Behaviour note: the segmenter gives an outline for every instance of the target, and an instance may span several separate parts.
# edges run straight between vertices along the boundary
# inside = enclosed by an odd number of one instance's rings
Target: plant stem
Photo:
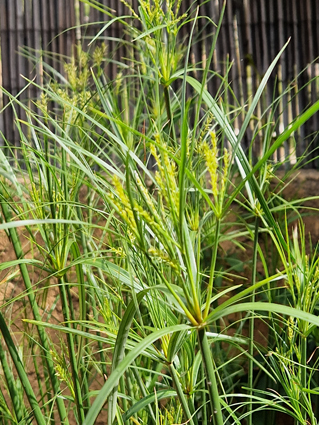
[[[45,394],[43,390],[41,382],[43,381],[43,377],[41,377],[39,369],[37,353],[34,350],[34,344],[32,344],[32,355],[35,373],[36,375],[36,379],[38,383],[40,399],[44,401],[45,399]],[[53,402],[49,405],[47,406],[44,402],[43,410],[44,408],[44,413],[46,417],[49,417],[48,412],[48,406],[51,410]],[[49,392],[47,383],[48,385],[47,373],[45,373],[44,380],[46,385],[46,389],[48,393]],[[50,420],[50,424],[54,425],[54,418],[51,414]],[[53,410],[52,413],[53,414]]]
[[[46,425],[46,421],[43,416],[32,387],[24,367],[15,346],[2,314],[0,313],[0,327],[3,338],[7,346],[11,357],[17,371],[30,405],[33,412],[34,417],[38,425]],[[0,341],[0,351],[4,352]],[[15,398],[14,396],[14,400],[19,401]]]
[[[175,130],[172,118],[172,114],[170,105],[169,92],[169,87],[165,86],[164,89],[164,96],[166,109],[168,121],[168,125],[170,126],[170,137],[172,141],[175,141],[176,139]]]
[[[144,384],[139,373],[138,372],[135,367],[133,367],[132,370],[132,372],[137,383],[141,391],[142,396],[145,397],[149,394],[148,393],[145,388]],[[152,422],[156,425],[156,418],[151,406],[152,405],[148,405],[148,409],[151,417]],[[135,366],[135,362],[132,365]]]
[[[191,425],[195,425],[194,424],[191,412],[190,412],[187,400],[181,386],[179,378],[173,364],[171,363],[170,362],[169,368],[170,372],[176,391],[183,410],[186,417],[186,421]]]
[[[211,404],[213,421],[214,425],[223,425],[223,419],[220,402],[217,383],[216,376],[214,368],[214,364],[209,343],[207,337],[205,328],[200,328],[202,329],[198,329],[198,340],[202,356],[203,364],[206,377],[206,382]]]
[[[12,372],[9,367],[8,362],[7,363],[5,352],[1,343],[0,341],[0,360],[4,376],[7,384],[7,388],[9,392],[11,400],[13,411],[13,413],[18,423],[22,422],[23,418],[22,413],[22,409],[20,405],[18,392],[16,390],[14,383],[14,378]]]
[[[201,365],[201,369],[202,385],[201,383],[202,389],[202,409],[203,424],[207,424],[207,417],[206,400],[206,396],[205,379],[205,371],[203,365]]]
[[[76,357],[75,346],[73,336],[70,332],[66,333],[69,352],[69,358],[70,362],[73,381],[75,398],[76,408],[77,406],[78,420],[80,425],[84,422],[85,417],[84,412],[79,375],[78,364]],[[59,287],[62,306],[62,310],[66,328],[71,328],[72,325],[69,323],[71,319],[66,288],[67,283],[65,282],[63,278],[59,278]]]
[[[56,397],[57,405],[61,423],[65,425],[69,424],[63,398],[58,396],[62,393],[61,392],[58,379],[56,375],[48,341],[47,336],[43,328],[38,326],[37,328],[48,370],[52,386],[53,392]],[[41,317],[35,296],[26,264],[21,263],[19,266],[21,273],[24,282],[34,318],[37,321],[41,321]],[[17,259],[22,259],[24,255],[19,237],[16,228],[12,228],[8,230],[15,253]],[[5,221],[6,222],[11,222],[11,214],[8,205],[4,199],[1,203],[1,207]]]
[[[204,321],[209,312],[213,287],[215,271],[216,261],[217,257],[218,245],[220,229],[220,219],[216,218],[215,236],[215,240],[212,257],[211,261],[210,272],[210,276],[207,290],[205,310],[203,316]]]
[[[121,394],[126,394],[124,376],[121,376],[120,381],[120,391],[123,393]],[[126,412],[127,412],[128,408],[127,400],[124,396],[122,400],[123,406],[123,411]],[[124,423],[124,425],[129,425],[129,421],[127,419]]]
[[[307,337],[302,334],[301,336],[300,347],[301,360],[300,371],[300,377],[301,387],[303,388],[307,388]],[[301,409],[302,413],[305,423],[307,423],[307,412],[306,403],[303,399],[301,402]]]
[[[248,425],[252,425],[252,416],[253,404],[252,400],[253,390],[253,369],[254,365],[253,361],[254,349],[254,313],[252,310],[250,314],[249,329],[249,353],[250,355],[248,365],[248,394],[249,398],[247,406],[248,417],[247,421]],[[255,218],[254,241],[253,253],[252,274],[252,287],[256,282],[257,262],[258,242],[259,220],[258,216]],[[251,296],[251,302],[254,303],[255,301],[255,289]]]

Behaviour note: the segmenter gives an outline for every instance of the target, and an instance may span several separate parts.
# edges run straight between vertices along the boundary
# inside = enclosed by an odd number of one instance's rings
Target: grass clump
[[[0,151],[2,228],[11,241],[17,260],[2,263],[1,269],[10,273],[19,268],[24,291],[4,303],[0,315],[0,327],[3,337],[0,347],[1,375],[0,411],[2,423],[74,423],[92,425],[99,420],[109,423],[171,424],[175,423],[206,424],[276,423],[274,413],[281,412],[301,424],[317,422],[317,356],[312,347],[317,338],[318,258],[316,249],[306,255],[306,241],[302,225],[291,234],[289,218],[297,215],[297,202],[286,201],[269,191],[269,182],[278,165],[269,159],[295,131],[319,109],[319,104],[311,105],[273,141],[271,107],[263,115],[265,149],[262,157],[251,160],[240,144],[282,51],[272,62],[250,104],[239,133],[234,132],[231,118],[220,101],[207,91],[206,84],[211,75],[210,64],[225,7],[222,11],[211,51],[204,66],[196,64],[198,79],[194,79],[189,57],[199,11],[180,14],[181,2],[170,0],[164,3],[140,0],[138,11],[125,3],[132,17],[119,17],[133,40],[129,45],[130,58],[119,64],[118,78],[111,82],[103,71],[104,45],[94,49],[92,69],[89,55],[78,50],[78,57],[66,66],[67,78],[64,86],[53,80],[43,87],[37,113],[11,97],[14,110],[18,106],[24,108],[27,118],[23,122],[16,116],[21,142],[15,162]],[[19,352],[14,328],[5,315],[5,306],[21,302],[24,328],[21,345],[31,347],[34,364]],[[257,344],[255,337],[260,318],[267,328],[267,343]],[[187,46],[178,39],[180,27],[192,24]],[[223,248],[226,243],[236,253],[231,257]],[[241,255],[243,249],[251,254],[248,262]],[[84,1],[91,7],[100,7],[97,1]],[[265,247],[277,254],[269,259]],[[273,412],[265,418],[259,413],[264,410]],[[32,372],[37,378],[30,383]]]

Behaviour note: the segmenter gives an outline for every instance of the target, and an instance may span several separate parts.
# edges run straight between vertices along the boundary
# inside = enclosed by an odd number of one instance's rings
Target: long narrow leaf
[[[27,397],[33,412],[36,421],[38,425],[46,425],[46,421],[41,411],[41,409],[38,403],[31,384],[29,380],[23,364],[17,351],[11,336],[1,312],[0,313],[0,329],[4,340],[8,348],[11,357],[17,371]]]
[[[246,115],[237,137],[237,144],[241,143],[241,141],[251,120],[258,103],[263,92],[271,75],[283,52],[286,48],[289,42],[289,40],[282,48],[267,69],[266,73],[265,73],[261,82],[260,83],[256,93],[253,99],[250,107]]]
[[[161,390],[156,392],[156,394],[150,394],[147,396],[143,398],[133,405],[128,411],[123,414],[122,418],[124,421],[128,420],[131,416],[143,409],[156,400],[158,401],[162,399],[168,399],[177,395],[175,390]]]
[[[246,303],[241,303],[230,306],[223,309],[219,310],[215,313],[214,312],[210,315],[208,323],[212,323],[221,318],[231,314],[239,312],[255,311],[262,311],[276,313],[281,316],[285,315],[300,319],[319,327],[319,318],[313,314],[308,313],[296,308],[291,307],[280,304],[260,302],[248,302]]]
[[[243,184],[245,184],[252,210],[255,211],[256,203],[255,199],[258,199],[265,217],[267,220],[269,226],[275,233],[282,246],[286,247],[286,242],[270,210],[267,202],[260,188],[252,171],[248,160],[240,144],[237,143],[237,139],[235,133],[230,124],[227,117],[219,107],[216,101],[206,89],[203,93],[203,99],[214,115],[218,123],[223,130],[234,151],[235,159],[241,176],[243,180]],[[188,76],[187,80],[192,87],[199,93],[202,91],[201,85],[197,80],[192,77]]]
[[[136,300],[132,300],[127,307],[119,328],[117,337],[114,349],[112,361],[112,374],[114,371],[122,360],[124,356],[125,350],[125,346],[126,342],[136,310],[139,304],[142,300],[147,291],[143,291],[136,295]],[[115,384],[109,397],[108,410],[109,424],[112,424],[116,414],[117,394],[118,380]]]
[[[148,347],[154,342],[165,335],[175,332],[185,330],[189,330],[191,327],[187,325],[174,325],[176,326],[169,327],[156,331],[149,335],[144,339],[136,346],[135,350],[130,351],[112,372],[108,379],[99,393],[88,413],[84,422],[83,425],[94,425],[96,419],[103,406],[106,402],[114,387],[120,378],[125,372],[132,362]]]

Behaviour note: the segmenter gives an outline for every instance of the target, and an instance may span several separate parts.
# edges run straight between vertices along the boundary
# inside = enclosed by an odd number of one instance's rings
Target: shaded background
[[[250,100],[267,68],[282,46],[291,37],[290,43],[282,55],[276,70],[270,78],[264,98],[263,109],[279,94],[290,88],[289,93],[283,97],[281,105],[276,116],[280,123],[279,128],[283,128],[309,105],[318,99],[319,87],[317,76],[319,72],[319,2],[315,0],[228,0],[224,18],[212,64],[213,69],[225,76],[230,63],[233,62],[228,78],[240,105],[249,104]],[[76,0],[0,0],[0,45],[1,49],[0,72],[0,84],[4,89],[0,94],[0,109],[4,109],[0,115],[0,145],[4,145],[4,137],[12,144],[19,144],[19,136],[14,125],[14,113],[11,107],[7,107],[8,101],[5,90],[16,96],[25,86],[26,82],[22,75],[41,84],[43,80],[43,60],[41,50],[45,51],[45,61],[47,65],[64,75],[64,63],[74,50],[77,41],[86,49],[89,42],[109,18],[103,13]],[[284,146],[274,159],[275,160],[291,155],[290,160],[292,164],[296,161],[296,155],[292,154],[295,144],[298,157],[307,149],[312,152],[310,156],[315,159],[317,147],[318,116],[314,116]],[[106,71],[109,78],[115,77],[116,67],[115,61],[125,56],[125,47],[119,44],[124,35],[120,24],[115,22],[101,36],[107,45],[110,57],[106,65]],[[215,26],[199,19],[196,30],[196,41],[192,50],[191,60],[195,63],[201,61],[208,54]],[[223,0],[210,0],[201,6],[199,15],[206,15],[218,22]],[[113,9],[117,15],[130,13],[120,0],[99,0],[101,4]],[[38,98],[39,90],[31,86],[19,95],[20,100],[27,101]],[[217,78],[212,78],[207,86],[213,95],[217,93],[220,83]],[[20,52],[24,45],[37,57],[34,63]],[[255,123],[252,122],[244,141],[247,147],[249,146]],[[238,129],[245,115],[234,115],[234,128]],[[182,12],[187,11],[192,4],[192,0],[182,0]],[[184,26],[181,36],[187,38],[190,29]],[[261,149],[256,137],[255,150],[257,155]],[[314,160],[310,166],[319,167],[319,161]],[[133,7],[137,8],[137,0],[132,0]],[[260,116],[261,111],[257,109],[256,114]],[[230,97],[229,104],[235,103]]]

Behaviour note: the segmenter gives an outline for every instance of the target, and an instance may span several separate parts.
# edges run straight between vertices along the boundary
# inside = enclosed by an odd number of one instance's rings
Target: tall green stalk
[[[207,316],[210,308],[213,289],[214,282],[215,278],[215,271],[218,249],[219,244],[220,228],[221,222],[220,218],[216,218],[215,233],[214,243],[212,256],[211,260],[210,271],[208,287],[207,286],[206,304],[203,316],[204,320]]]
[[[208,340],[206,333],[206,329],[202,328],[197,330],[198,339],[198,343],[201,351],[202,357],[206,378],[206,384],[210,400],[213,421],[214,425],[223,425],[223,418],[216,376],[217,372],[215,369],[215,363],[212,357],[211,349]]]
[[[254,339],[255,324],[254,311],[251,310],[249,320],[249,352],[250,356],[248,362],[248,392],[249,400],[247,405],[248,419],[248,425],[252,425],[252,420],[253,402],[252,398],[253,392],[254,364],[253,360],[254,352],[254,345],[255,337]],[[252,264],[252,276],[251,283],[253,287],[256,283],[257,265],[258,241],[259,231],[259,220],[258,215],[255,219],[254,238],[254,242]],[[255,302],[255,289],[251,296],[251,303],[254,304]]]
[[[7,385],[12,403],[13,413],[15,416],[17,421],[20,422],[23,420],[22,411],[22,407],[20,404],[19,396],[14,383],[14,377],[11,370],[10,370],[2,344],[0,343],[0,360],[3,372]]]
[[[193,420],[192,415],[189,409],[188,403],[182,388],[179,378],[175,369],[174,365],[171,363],[169,366],[170,375],[171,375],[174,385],[175,388],[185,416],[186,422],[190,423],[191,425],[195,425]]]
[[[84,421],[85,417],[83,403],[81,388],[80,379],[80,375],[78,365],[78,361],[76,357],[76,353],[74,337],[71,333],[67,332],[67,339],[71,369],[72,376],[73,380],[73,388],[79,423],[81,425]],[[72,328],[69,306],[66,287],[68,284],[63,278],[59,278],[59,287],[61,299],[62,307],[63,314],[66,328]]]
[[[170,87],[165,86],[163,90],[164,90],[164,94],[165,104],[168,121],[167,126],[168,124],[169,130],[169,134],[172,141],[176,140],[174,123],[173,120],[172,112],[170,103],[169,88]]]
[[[56,401],[61,423],[68,425],[69,422],[63,399],[60,395],[61,393],[59,382],[56,375],[48,341],[46,334],[43,328],[37,327],[38,332],[43,351],[45,354],[45,358],[52,386],[53,393],[56,397]],[[31,282],[26,264],[22,263],[19,266],[21,273],[27,292],[27,294],[34,318],[37,321],[41,321],[41,317]],[[17,259],[22,259],[24,255],[19,237],[16,228],[9,228],[9,234],[15,253]],[[5,221],[10,222],[12,218],[9,208],[5,199],[2,198],[1,207]]]
[[[307,338],[305,335],[301,335],[300,338],[300,359],[301,357],[300,364],[300,377],[301,391],[305,391],[303,390],[307,388]],[[308,396],[305,394],[301,396],[301,410],[303,418],[305,422],[306,423],[308,419],[307,408],[305,401],[303,398]]]
[[[201,381],[202,395],[202,400],[201,398],[202,405],[201,410],[202,412],[203,424],[206,424],[208,419],[207,411],[206,406],[207,395],[206,390],[205,370],[202,364],[201,363],[201,369],[200,367],[201,375],[202,383]]]
[[[140,389],[142,396],[145,397],[148,395],[141,377],[136,368],[137,367],[133,367],[132,372],[133,372],[133,376],[137,383]],[[152,423],[155,425],[156,425],[156,420],[155,415],[151,406],[149,404],[148,408],[149,414],[151,418]],[[135,366],[135,365],[136,364],[132,365]]]
[[[38,403],[31,384],[29,380],[23,364],[22,363],[11,336],[4,319],[2,313],[0,313],[0,329],[9,351],[11,357],[17,371],[26,395],[32,410],[32,412],[38,425],[46,425],[46,421]],[[17,408],[16,402],[16,398],[14,394],[13,395],[14,408]],[[3,351],[2,345],[0,348],[0,352]],[[17,420],[20,415],[17,411],[18,415]],[[11,389],[13,387],[10,385]]]

